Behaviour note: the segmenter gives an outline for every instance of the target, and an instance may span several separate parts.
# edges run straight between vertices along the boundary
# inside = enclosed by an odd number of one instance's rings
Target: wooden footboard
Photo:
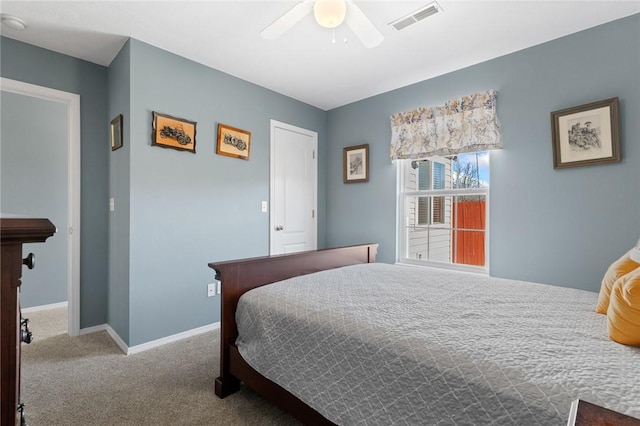
[[[255,258],[209,263],[209,267],[216,271],[216,279],[222,281],[220,375],[215,382],[215,394],[223,398],[239,390],[241,381],[305,423],[322,424],[332,424],[294,396],[253,369],[244,361],[237,350],[235,343],[238,334],[235,314],[239,298],[246,292],[254,288],[293,277],[350,265],[375,262],[378,244],[362,245]]]

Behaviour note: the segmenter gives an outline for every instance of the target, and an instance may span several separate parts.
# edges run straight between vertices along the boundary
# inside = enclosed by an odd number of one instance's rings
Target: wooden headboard
[[[240,385],[240,381],[246,381],[238,371],[244,371],[245,365],[232,367],[233,360],[230,355],[235,346],[235,342],[238,334],[235,316],[239,298],[246,292],[254,288],[293,277],[345,266],[364,263],[374,263],[376,258],[378,244],[367,244],[362,245],[287,254],[219,262],[213,262],[208,264],[216,273],[216,279],[222,281],[220,376],[216,379],[215,388],[216,394],[223,398],[237,391]],[[261,388],[269,387],[268,383],[260,383]],[[232,370],[237,374],[232,374]]]

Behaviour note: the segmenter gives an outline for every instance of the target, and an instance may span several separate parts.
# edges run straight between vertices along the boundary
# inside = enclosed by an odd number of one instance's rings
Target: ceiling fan
[[[317,24],[327,28],[335,28],[345,22],[353,33],[359,38],[365,47],[370,48],[378,46],[383,40],[383,36],[355,3],[351,0],[303,0],[259,33],[264,39],[275,40],[313,11]]]

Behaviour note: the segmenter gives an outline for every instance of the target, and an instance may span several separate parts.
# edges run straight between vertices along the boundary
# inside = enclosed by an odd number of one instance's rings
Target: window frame
[[[411,160],[397,160],[397,214],[396,263],[413,266],[432,267],[484,274],[489,275],[490,268],[490,186],[474,188],[456,188],[437,190],[404,191],[408,174],[406,168],[410,166]],[[485,226],[484,230],[485,236],[484,240],[485,260],[485,266],[478,266],[447,262],[411,258],[407,257],[409,243],[407,229],[410,215],[406,212],[407,204],[407,198],[421,195],[438,196],[464,196],[483,195],[485,202]],[[443,226],[455,229],[453,223],[448,224],[445,219],[445,224],[438,224],[420,225],[420,227],[435,229]],[[433,208],[432,202],[428,204]]]

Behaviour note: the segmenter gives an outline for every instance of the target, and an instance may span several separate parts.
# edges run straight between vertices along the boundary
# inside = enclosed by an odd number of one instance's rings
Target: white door
[[[271,169],[270,202],[271,207],[270,220],[270,255],[309,250],[315,250],[317,246],[317,163],[317,133],[306,129],[271,120]]]

